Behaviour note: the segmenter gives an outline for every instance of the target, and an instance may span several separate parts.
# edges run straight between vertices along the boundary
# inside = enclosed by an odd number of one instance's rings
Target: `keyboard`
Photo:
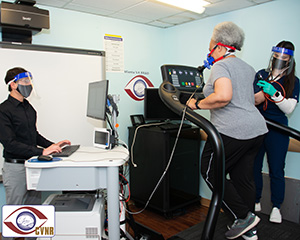
[[[52,153],[51,155],[54,157],[68,157],[72,155],[80,146],[81,145],[70,145],[66,146],[62,148],[62,152],[58,153]]]

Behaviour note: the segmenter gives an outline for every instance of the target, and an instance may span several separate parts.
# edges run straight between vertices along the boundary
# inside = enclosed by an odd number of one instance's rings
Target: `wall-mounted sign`
[[[117,35],[105,34],[104,39],[104,43],[106,62],[106,71],[109,72],[124,72],[124,41],[122,37]]]

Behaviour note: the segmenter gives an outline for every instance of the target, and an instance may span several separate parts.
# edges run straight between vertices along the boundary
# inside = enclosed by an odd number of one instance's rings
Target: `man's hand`
[[[62,141],[61,141],[57,143],[55,143],[61,147],[61,148],[65,146],[66,145],[71,145],[71,142],[68,140],[64,140]]]
[[[51,145],[47,148],[43,150],[43,155],[49,155],[53,153],[61,152],[62,151],[61,148],[66,145],[70,145],[72,143],[68,140],[65,140],[61,141],[57,143]]]

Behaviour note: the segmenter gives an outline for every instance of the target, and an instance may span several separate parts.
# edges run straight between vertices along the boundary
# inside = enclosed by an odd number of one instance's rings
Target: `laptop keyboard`
[[[51,155],[54,157],[68,157],[72,155],[80,146],[81,145],[70,145],[68,146],[64,146],[66,147],[62,148],[62,152],[58,153],[52,153]]]

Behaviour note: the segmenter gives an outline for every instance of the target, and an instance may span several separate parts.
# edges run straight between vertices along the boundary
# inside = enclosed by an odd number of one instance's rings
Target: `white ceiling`
[[[258,4],[262,4],[274,0],[205,0],[212,4],[207,5],[204,13],[200,15],[195,13],[159,3],[154,0],[36,0],[36,4],[71,10],[104,16],[112,18],[120,19],[143,24],[164,28],[166,28],[188,22],[236,10],[253,6]]]

